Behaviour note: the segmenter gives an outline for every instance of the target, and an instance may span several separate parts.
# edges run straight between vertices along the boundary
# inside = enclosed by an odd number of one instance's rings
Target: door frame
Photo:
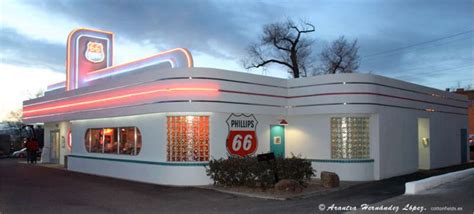
[[[468,138],[467,129],[462,129],[460,130],[461,140],[461,163],[467,163],[469,158],[468,159],[469,153],[469,146],[467,140]]]
[[[60,130],[51,130],[50,133],[50,152],[49,150],[50,158],[49,156],[50,162],[59,163],[60,155],[60,146],[61,142],[60,141],[61,139],[60,134]],[[55,139],[53,138],[56,138],[56,143],[53,143]],[[52,158],[55,156],[56,156],[56,158]],[[54,150],[54,154],[53,152]]]
[[[430,118],[418,118],[417,121],[417,128],[418,130],[417,135],[418,141],[417,139],[418,155],[418,168],[424,170],[432,169],[431,168],[431,160],[430,155],[431,157],[430,127]]]
[[[273,124],[275,125],[270,125],[270,152],[274,152],[276,157],[279,156],[280,156],[283,158],[285,158],[286,153],[285,136],[285,126],[283,125]],[[283,130],[283,132],[277,136],[275,136],[273,132],[274,128],[275,127],[281,127]],[[280,137],[280,141],[279,146],[275,146],[274,142],[276,138],[274,137]],[[277,148],[279,149],[277,150],[273,150]],[[278,151],[278,153],[276,152],[274,151]]]

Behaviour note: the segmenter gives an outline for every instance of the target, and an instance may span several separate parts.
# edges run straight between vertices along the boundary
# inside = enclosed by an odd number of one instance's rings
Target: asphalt
[[[473,163],[466,165],[430,171],[426,171],[379,181],[361,184],[339,191],[313,197],[282,201],[268,200],[238,196],[227,194],[205,189],[190,187],[172,187],[134,182],[61,170],[18,163],[18,160],[10,159],[0,159],[0,214],[19,213],[317,213],[321,204],[327,207],[333,204],[340,206],[359,206],[363,204],[376,204],[403,194],[405,182],[466,168],[474,167]],[[459,197],[463,196],[461,191]]]
[[[402,195],[392,198],[370,205],[373,209],[378,208],[391,208],[399,210],[398,212],[417,212],[421,211],[425,213],[474,213],[474,175],[471,175],[464,178],[448,183],[439,186],[419,193],[415,195]],[[363,213],[360,208],[357,212],[349,212],[352,213]],[[366,210],[370,208],[367,205]]]

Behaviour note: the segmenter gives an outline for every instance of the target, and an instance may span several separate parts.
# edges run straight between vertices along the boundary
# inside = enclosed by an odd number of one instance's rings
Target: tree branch
[[[253,64],[247,67],[246,68],[246,69],[253,68],[257,68],[262,67],[269,63],[275,63],[287,66],[288,67],[291,69],[293,68],[292,65],[291,65],[288,63],[274,59],[269,59],[271,60],[262,60],[262,62],[258,64]]]
[[[273,39],[273,44],[277,49],[282,50],[289,52],[290,50],[290,49],[279,46],[277,42],[276,38]]]

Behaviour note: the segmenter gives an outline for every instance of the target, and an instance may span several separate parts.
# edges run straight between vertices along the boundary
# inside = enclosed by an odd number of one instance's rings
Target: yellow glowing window
[[[85,134],[85,147],[87,152],[96,153],[118,154],[129,155],[136,155],[140,152],[142,143],[141,134],[139,129],[135,127],[119,127],[117,128],[96,128],[88,129]]]
[[[167,116],[167,161],[209,161],[209,116]]]

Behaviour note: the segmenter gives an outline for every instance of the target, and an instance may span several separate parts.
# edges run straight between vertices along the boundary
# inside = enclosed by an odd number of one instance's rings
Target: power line
[[[446,36],[431,40],[423,42],[417,43],[410,45],[398,48],[388,50],[374,53],[364,56],[360,57],[362,58],[366,58],[380,55],[393,52],[399,51],[405,49],[423,45],[439,41],[446,39],[455,37],[466,34],[474,32],[474,30],[468,30],[470,31],[466,31],[458,33],[451,35]]]
[[[440,64],[435,64],[420,66],[411,67],[400,69],[397,70],[401,70],[396,73],[404,73],[409,71],[424,70],[432,70],[434,66],[435,67],[448,67],[448,68],[443,69],[439,69],[435,71],[423,72],[424,73],[430,73],[441,72],[450,70],[455,69],[470,67],[474,66],[474,63],[453,64],[451,63],[442,63]],[[393,69],[386,69],[389,70],[395,70]],[[445,66],[449,64],[449,67],[447,66]],[[455,67],[453,68],[449,68],[450,67]]]
[[[465,79],[451,80],[445,81],[433,82],[429,82],[429,81],[426,83],[433,84],[448,82],[461,82],[470,81],[474,80],[474,78],[470,78],[469,79]]]
[[[463,69],[470,67],[473,67],[474,65],[469,65],[467,66],[463,66],[454,68],[439,70],[424,72],[419,73],[405,74],[405,76],[408,76],[415,77],[419,75],[434,74],[439,72],[443,72],[456,70]],[[404,74],[396,76],[395,77],[395,78],[404,76],[402,75]],[[404,70],[403,72],[407,71],[408,70]]]
[[[454,68],[449,68],[437,70],[436,72],[440,72],[449,70],[463,68],[470,67],[474,66],[474,64],[473,63],[469,63],[454,65],[453,64],[449,63],[444,63],[440,64],[436,64],[427,66],[421,66],[409,68],[403,69],[403,72],[421,70],[430,70],[434,68],[432,67],[442,67],[442,65],[451,64],[448,66],[452,67],[454,66]],[[435,73],[434,71],[430,71],[429,73]]]
[[[419,47],[413,50],[401,52],[403,53],[407,53],[415,51],[424,50],[432,48],[435,48],[446,45],[450,45],[450,43],[455,42],[462,41],[470,39],[474,39],[473,37],[465,37],[467,38],[462,38],[454,40],[452,40],[439,44],[434,44],[430,46],[424,47]],[[364,64],[372,64],[378,62],[379,58],[375,57],[371,58],[372,57],[368,57],[368,59],[365,59],[363,60]],[[390,52],[392,53],[384,54],[386,56],[391,56],[397,54],[401,54],[396,52]]]
[[[407,72],[410,73],[409,71],[414,71],[422,69],[425,70],[433,70],[433,67],[448,67],[448,68],[440,69],[433,71],[424,72],[420,73],[415,73],[415,75],[420,74],[428,74],[453,70],[462,69],[474,66],[474,64],[472,63],[455,64],[449,63],[449,64],[449,68],[447,65],[448,63],[442,63],[440,64],[436,64],[421,66],[410,67],[401,69],[397,68],[387,69],[377,69],[379,70],[378,72],[374,72],[374,69],[363,69],[366,70],[372,70],[372,73],[380,73],[379,71],[382,70],[398,70],[397,73],[402,75]],[[450,68],[450,67],[454,67],[452,68]],[[387,72],[382,72],[385,73]]]

